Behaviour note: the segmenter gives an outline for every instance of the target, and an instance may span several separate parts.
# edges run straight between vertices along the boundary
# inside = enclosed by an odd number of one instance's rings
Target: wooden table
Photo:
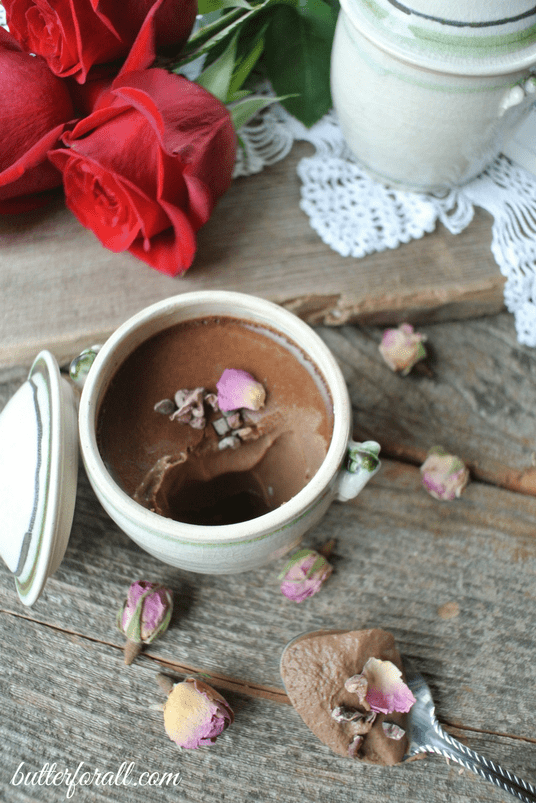
[[[307,730],[284,694],[278,668],[281,651],[290,638],[306,630],[382,627],[394,633],[402,653],[412,658],[431,685],[441,723],[464,743],[536,783],[534,624],[536,588],[536,352],[517,344],[512,318],[505,313],[478,318],[483,306],[473,306],[471,319],[444,322],[441,318],[470,315],[470,306],[455,309],[446,295],[435,302],[434,322],[419,327],[428,335],[429,355],[426,369],[403,377],[391,373],[377,353],[382,329],[370,325],[318,326],[317,330],[339,359],[353,399],[355,438],[376,437],[383,446],[383,468],[354,503],[334,503],[325,518],[303,541],[313,546],[335,537],[334,573],[320,593],[298,605],[280,595],[277,575],[285,561],[236,576],[197,575],[168,567],[144,553],[103,513],[81,469],[73,531],[64,560],[32,610],[20,605],[9,572],[1,565],[0,612],[1,641],[0,664],[0,800],[15,803],[54,802],[66,799],[66,786],[11,784],[20,764],[24,773],[38,773],[55,764],[58,770],[113,774],[132,763],[129,780],[136,781],[142,773],[172,773],[178,786],[78,786],[73,801],[236,803],[259,801],[345,803],[496,803],[514,798],[438,756],[388,769],[365,765],[335,756]],[[180,680],[187,673],[206,672],[235,709],[235,723],[211,748],[179,752],[164,732],[161,713],[150,708],[164,699],[155,679],[160,671]],[[129,667],[123,666],[122,637],[115,627],[115,613],[130,583],[138,578],[164,582],[174,589],[176,605],[170,629]],[[436,501],[422,489],[418,466],[431,445],[443,444],[470,464],[473,479],[461,499],[449,503]],[[76,350],[81,331],[91,340],[125,310],[93,307],[93,324],[61,328],[43,315],[33,329],[31,346],[51,345],[61,359]],[[482,217],[462,241],[440,232],[434,241],[414,244],[414,255],[423,249],[430,259],[463,247],[467,264],[489,246],[489,222]],[[28,354],[20,347],[25,333],[0,372],[0,408],[24,379]],[[329,266],[329,256],[309,233],[295,244],[291,267],[310,249]],[[234,258],[231,241],[215,244],[207,227],[202,240],[220,266]],[[380,255],[399,277],[410,247]],[[283,185],[280,166],[258,181],[276,193]],[[217,227],[235,218],[236,208],[229,199]],[[246,272],[245,243],[239,241],[236,260]],[[416,314],[416,305],[401,303],[397,315]],[[216,269],[218,287],[226,286],[225,276]],[[20,298],[20,308],[42,302]],[[254,198],[243,181],[249,205]],[[108,270],[91,265],[84,272]],[[425,321],[433,305],[420,313]],[[393,292],[392,315],[398,304]]]

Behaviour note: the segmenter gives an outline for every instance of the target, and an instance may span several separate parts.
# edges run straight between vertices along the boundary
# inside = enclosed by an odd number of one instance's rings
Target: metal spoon
[[[416,698],[416,702],[412,707],[408,715],[408,735],[410,743],[404,760],[421,753],[438,753],[456,762],[518,798],[526,803],[536,803],[536,787],[504,769],[494,762],[476,753],[446,733],[435,718],[435,707],[430,690],[423,677],[417,672],[409,659],[403,658],[407,684]]]

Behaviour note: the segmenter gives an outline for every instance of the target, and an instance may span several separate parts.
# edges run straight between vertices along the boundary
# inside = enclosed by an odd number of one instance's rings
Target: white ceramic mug
[[[284,308],[254,296],[224,291],[201,291],[172,297],[143,310],[120,327],[100,349],[89,349],[74,362],[71,373],[73,379],[83,386],[79,411],[79,433],[82,456],[89,479],[101,504],[118,526],[146,551],[168,564],[195,572],[217,574],[230,574],[258,567],[280,556],[298,544],[304,533],[318,522],[334,499],[344,501],[355,496],[379,468],[379,445],[372,441],[360,444],[351,440],[351,406],[344,378],[331,351],[310,327]],[[326,456],[317,472],[304,488],[283,505],[259,517],[235,524],[208,526],[183,523],[161,516],[141,506],[126,494],[109,474],[97,447],[96,428],[99,406],[110,380],[127,357],[142,343],[159,332],[179,323],[208,316],[227,316],[269,327],[298,346],[316,366],[328,389],[333,403],[333,433]]]
[[[531,0],[416,0],[342,0],[332,53],[331,82],[333,102],[346,141],[361,166],[377,180],[394,188],[417,191],[444,191],[467,182],[486,168],[499,153],[509,135],[524,116],[528,114],[536,98],[536,79],[532,74],[536,60],[536,10]]]

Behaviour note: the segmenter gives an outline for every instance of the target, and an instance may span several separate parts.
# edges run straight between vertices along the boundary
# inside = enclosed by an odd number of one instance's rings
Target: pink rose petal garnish
[[[420,470],[422,475],[422,483],[426,490],[435,498],[442,501],[451,501],[460,496],[469,481],[469,471],[460,458],[445,451],[442,447],[437,446],[430,449],[427,457]]]
[[[411,691],[402,679],[402,673],[392,662],[380,660],[372,657],[365,664],[362,675],[366,677],[368,685],[366,696],[366,700],[372,710],[381,713],[388,714],[395,711],[400,712],[408,712],[415,702],[415,698]]]
[[[426,335],[415,332],[411,324],[403,323],[396,329],[388,329],[383,334],[379,349],[384,360],[393,371],[407,375],[415,364],[426,356],[426,350],[422,343],[427,339]]]
[[[255,380],[253,376],[244,370],[236,369],[225,369],[216,385],[218,392],[218,404],[220,409],[225,412],[245,408],[257,411],[264,405],[266,393],[263,385]]]

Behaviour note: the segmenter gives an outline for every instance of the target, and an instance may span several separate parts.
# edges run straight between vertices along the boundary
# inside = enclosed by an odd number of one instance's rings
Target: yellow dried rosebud
[[[181,748],[195,749],[199,747],[213,744],[217,738],[234,720],[234,715],[227,701],[209,685],[196,678],[188,677],[184,681],[174,685],[164,706],[164,722],[166,733]]]

